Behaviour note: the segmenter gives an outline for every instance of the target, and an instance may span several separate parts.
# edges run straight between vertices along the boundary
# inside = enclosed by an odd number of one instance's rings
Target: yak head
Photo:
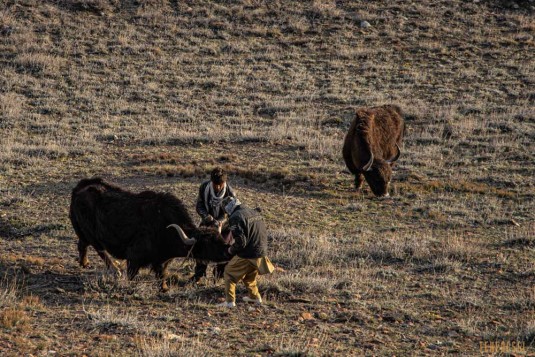
[[[224,240],[220,230],[210,227],[200,227],[195,229],[190,235],[190,237],[176,224],[172,224],[168,226],[176,229],[184,244],[192,249],[191,254],[192,257],[199,260],[214,262],[222,262],[230,260],[230,256],[228,252],[229,245]]]
[[[367,164],[362,168],[365,178],[374,194],[379,197],[389,197],[389,191],[388,193],[389,186],[392,176],[392,163],[396,161],[399,157],[401,152],[399,147],[396,143],[397,153],[394,158],[388,160],[378,159],[380,158],[375,159],[372,152],[371,157]]]

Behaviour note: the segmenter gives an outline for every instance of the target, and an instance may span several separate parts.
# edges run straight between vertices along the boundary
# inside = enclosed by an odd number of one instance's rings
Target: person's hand
[[[208,224],[214,221],[214,219],[212,215],[208,215],[203,218],[203,222],[204,224]]]
[[[220,234],[221,234],[222,230],[222,222],[218,221],[219,220],[214,220],[213,224]]]

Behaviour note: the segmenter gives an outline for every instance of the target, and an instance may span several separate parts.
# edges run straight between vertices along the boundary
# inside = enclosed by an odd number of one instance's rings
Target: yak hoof
[[[116,278],[120,278],[122,277],[122,273],[119,269],[115,268],[109,268],[105,270],[106,274],[107,274]]]
[[[76,260],[82,268],[86,268],[89,267],[89,261],[86,256],[86,258],[83,258],[79,259],[81,258],[76,259]]]
[[[194,275],[188,279],[192,283],[197,283],[203,278],[202,276]]]

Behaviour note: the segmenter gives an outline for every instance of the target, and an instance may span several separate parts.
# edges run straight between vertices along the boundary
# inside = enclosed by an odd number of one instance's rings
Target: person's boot
[[[215,305],[219,307],[231,308],[235,308],[236,306],[235,302],[225,302]]]
[[[263,302],[261,297],[255,298],[253,298],[246,296],[242,298],[244,302],[259,304],[259,306]]]

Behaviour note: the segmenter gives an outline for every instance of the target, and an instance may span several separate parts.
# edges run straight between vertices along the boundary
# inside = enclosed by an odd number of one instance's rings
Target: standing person
[[[225,307],[232,308],[236,306],[235,301],[235,291],[236,285],[239,281],[243,281],[248,291],[248,296],[243,297],[243,301],[261,304],[262,298],[258,290],[256,281],[257,275],[270,274],[274,268],[267,256],[267,231],[262,217],[258,211],[243,206],[239,200],[233,197],[229,197],[223,201],[224,208],[229,216],[229,227],[234,243],[229,249],[229,254],[234,256],[227,265],[224,272],[225,286],[225,302],[218,305]]]
[[[216,167],[211,171],[210,180],[205,181],[200,186],[196,206],[196,211],[202,219],[200,226],[208,226],[221,227],[226,221],[226,214],[221,204],[224,198],[231,197],[235,197],[235,193],[227,182],[227,173],[220,167]],[[191,280],[196,282],[206,275],[207,264],[200,261],[196,261],[195,273]],[[214,269],[214,276],[217,278],[222,278],[226,263],[216,265]]]

